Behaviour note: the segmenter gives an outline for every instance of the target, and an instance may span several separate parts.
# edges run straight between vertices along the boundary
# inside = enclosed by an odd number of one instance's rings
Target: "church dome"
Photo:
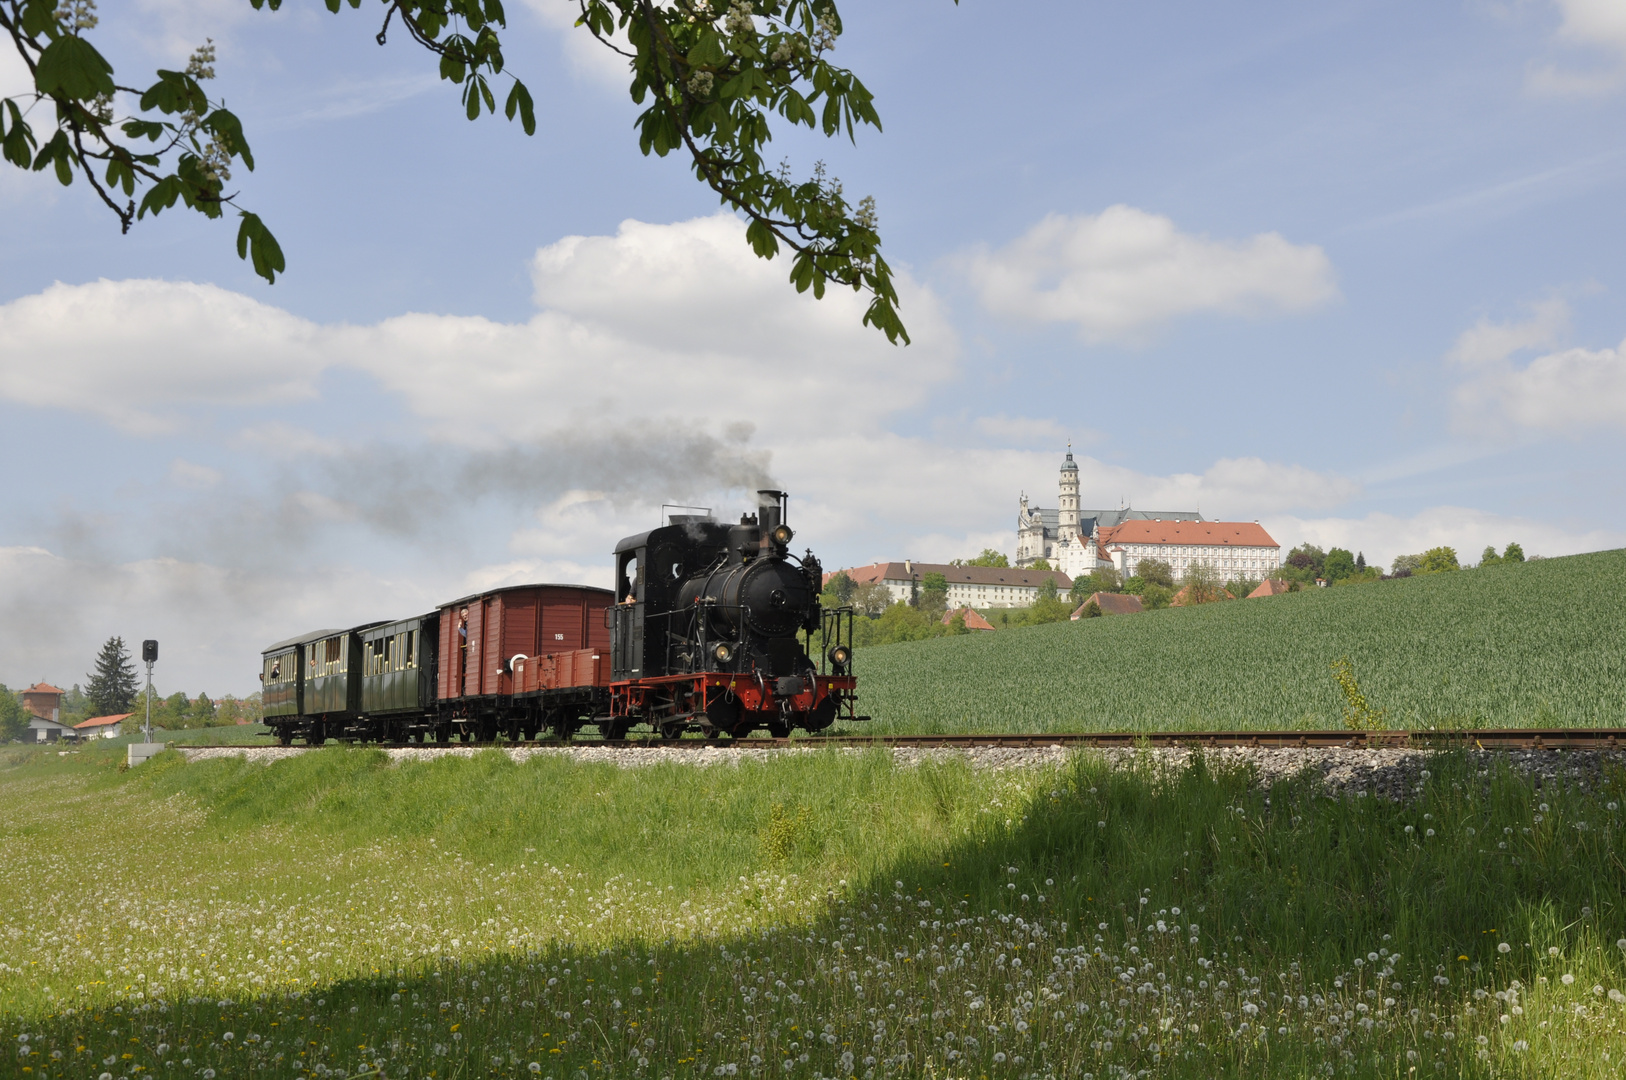
[[[1074,461],[1071,451],[1069,450],[1066,455],[1065,460],[1061,468],[1063,472],[1078,472],[1077,464]]]

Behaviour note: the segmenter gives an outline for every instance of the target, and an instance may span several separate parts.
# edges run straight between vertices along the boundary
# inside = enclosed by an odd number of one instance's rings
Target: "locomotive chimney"
[[[784,521],[784,506],[785,492],[769,489],[762,489],[757,492],[759,503],[758,524],[764,534],[769,534]]]

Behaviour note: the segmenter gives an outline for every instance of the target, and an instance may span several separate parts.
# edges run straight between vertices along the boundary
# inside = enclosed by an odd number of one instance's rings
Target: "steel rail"
[[[1224,748],[1337,749],[1626,750],[1626,728],[1508,729],[1392,731],[1352,731],[1328,730],[1105,732],[1006,734],[819,735],[785,738],[701,739],[628,738],[620,740],[583,739],[487,742],[363,743],[384,748],[440,750],[531,747],[550,748],[658,749],[685,752],[716,748],[777,749],[815,749],[821,747],[962,748],[1036,748],[1059,747],[1132,748]]]

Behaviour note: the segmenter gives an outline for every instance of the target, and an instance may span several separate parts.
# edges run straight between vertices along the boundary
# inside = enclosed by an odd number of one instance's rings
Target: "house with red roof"
[[[132,716],[131,712],[90,718],[73,726],[80,738],[115,738],[120,735],[122,722]]]
[[[1073,621],[1086,617],[1086,609],[1093,603],[1102,615],[1132,614],[1143,611],[1143,603],[1141,597],[1130,594],[1097,592],[1090,595],[1071,615]]]
[[[969,607],[962,607],[958,609],[951,609],[945,612],[941,620],[942,624],[946,626],[951,624],[952,620],[957,616],[961,617],[967,630],[980,631],[991,631],[995,629],[991,623],[977,612]]]
[[[59,721],[61,700],[65,692],[61,689],[41,681],[22,690],[22,701],[24,709],[34,716],[53,721]]]
[[[1285,594],[1292,591],[1291,584],[1285,580],[1272,578],[1264,581],[1254,590],[1248,594],[1248,598],[1265,597]]]

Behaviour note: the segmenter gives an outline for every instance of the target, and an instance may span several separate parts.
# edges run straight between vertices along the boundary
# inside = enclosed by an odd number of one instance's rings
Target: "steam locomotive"
[[[667,740],[695,730],[711,737],[742,737],[762,728],[775,737],[827,728],[838,719],[868,720],[855,714],[851,608],[821,608],[822,567],[809,549],[801,558],[792,554],[785,492],[758,491],[758,510],[729,525],[708,514],[674,514],[659,528],[624,539],[615,548],[615,589],[545,584],[514,586],[460,598],[411,618],[313,632],[276,643],[262,652],[263,719],[283,745],[328,740],[438,743],[571,737],[588,726],[617,741],[641,724]]]

